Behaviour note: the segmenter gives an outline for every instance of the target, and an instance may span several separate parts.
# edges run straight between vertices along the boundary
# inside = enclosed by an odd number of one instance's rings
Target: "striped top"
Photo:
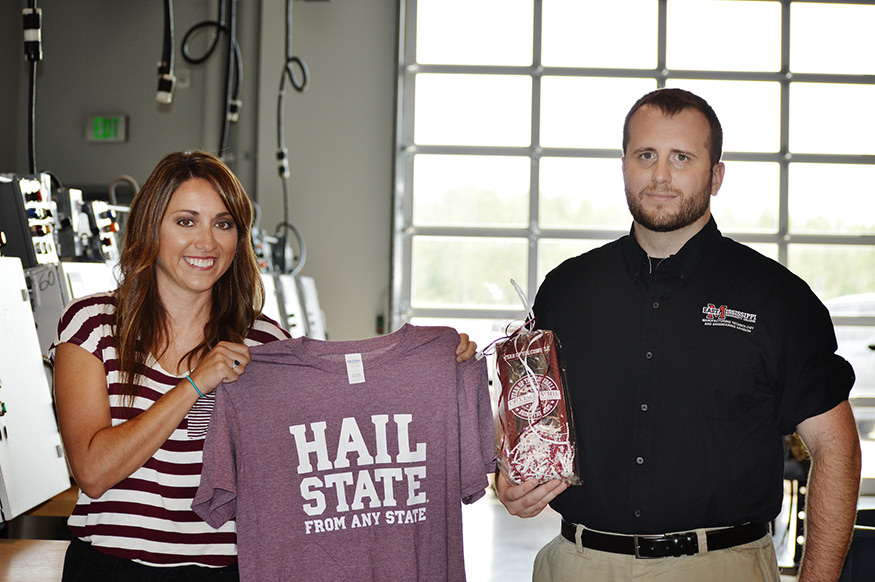
[[[81,492],[68,524],[73,534],[107,554],[153,566],[197,565],[211,567],[223,567],[236,562],[236,529],[233,521],[214,530],[191,510],[191,503],[200,481],[204,440],[214,404],[214,392],[197,401],[185,418],[155,454],[139,469],[95,500]],[[53,364],[56,344],[66,342],[81,346],[102,361],[106,372],[113,427],[145,410],[185,377],[167,373],[150,354],[145,376],[139,376],[139,391],[132,410],[123,406],[120,389],[118,364],[113,336],[113,318],[116,302],[113,293],[100,293],[75,300],[66,307],[58,326],[58,337],[48,352]],[[288,333],[267,317],[260,316],[248,333],[245,343],[252,346],[290,337]]]

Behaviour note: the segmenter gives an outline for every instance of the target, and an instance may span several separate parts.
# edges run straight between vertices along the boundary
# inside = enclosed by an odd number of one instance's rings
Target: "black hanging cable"
[[[241,88],[242,68],[242,57],[237,39],[237,20],[236,16],[237,0],[231,0],[230,4],[229,31],[230,39],[226,73],[225,104],[225,132],[228,133],[230,123],[236,123],[239,119],[239,111],[242,106],[242,102],[239,97]],[[227,135],[223,140],[223,146],[227,146]]]
[[[35,145],[36,115],[36,101],[37,63],[42,59],[41,36],[41,10],[36,7],[36,0],[30,0],[29,7],[23,10],[23,33],[25,58],[30,63],[29,72],[28,107],[28,150],[29,170],[31,174],[36,174],[37,170]]]
[[[243,72],[241,53],[236,37],[236,0],[220,0],[218,8],[218,19],[213,21],[203,21],[195,25],[187,31],[183,38],[182,45],[182,54],[186,61],[196,65],[204,62],[209,59],[217,48],[223,34],[227,34],[229,38],[226,65],[224,104],[222,114],[220,144],[217,152],[221,158],[227,151],[230,131],[230,123],[238,121],[239,112],[242,102],[239,97]],[[202,56],[196,57],[192,56],[189,46],[190,40],[198,33],[206,29],[212,29],[213,35],[208,48]]]
[[[227,24],[229,39],[226,61],[225,82],[224,103],[221,129],[220,144],[218,152],[222,158],[227,153],[230,136],[230,124],[239,120],[239,109],[242,104],[239,98],[239,79],[242,74],[242,65],[239,48],[236,38],[236,10],[237,4],[236,0],[229,0],[229,16]]]
[[[29,173],[36,174],[36,162],[35,139],[36,113],[36,85],[37,63],[33,61],[29,67],[28,104],[29,109],[28,114],[28,151]]]
[[[277,157],[279,164],[278,168],[283,190],[284,221],[277,225],[276,235],[283,247],[290,231],[296,237],[300,250],[300,256],[296,264],[291,270],[290,274],[294,276],[302,269],[306,261],[306,248],[301,233],[290,221],[290,197],[289,188],[290,168],[288,158],[288,152],[284,142],[284,120],[285,86],[287,78],[293,89],[299,92],[305,92],[309,85],[309,71],[305,62],[298,57],[292,55],[292,0],[286,0],[286,20],[285,61],[279,88],[277,114],[277,130],[278,148]],[[296,65],[300,70],[301,74],[300,79],[296,73]],[[282,264],[280,268],[285,272],[286,265]]]
[[[173,73],[174,61],[174,36],[173,13],[173,5],[172,0],[164,0],[164,31],[162,51],[162,56],[158,66],[158,81],[156,98],[158,102],[167,104],[171,103],[176,82],[176,78]]]
[[[203,21],[192,26],[186,33],[183,38],[181,47],[183,56],[187,62],[195,65],[202,64],[211,57],[217,46],[221,38],[222,32],[227,32],[224,21],[225,5],[226,0],[222,0],[219,4],[219,19],[215,21]],[[192,38],[203,29],[213,28],[213,36],[210,45],[201,57],[197,57],[192,56],[190,51],[189,44]]]

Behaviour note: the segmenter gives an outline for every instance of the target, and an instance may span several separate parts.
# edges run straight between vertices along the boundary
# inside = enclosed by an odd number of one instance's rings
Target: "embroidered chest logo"
[[[702,320],[703,324],[708,327],[729,327],[750,333],[753,330],[756,323],[757,315],[728,308],[726,305],[716,306],[712,302],[702,308],[702,312],[704,316]]]

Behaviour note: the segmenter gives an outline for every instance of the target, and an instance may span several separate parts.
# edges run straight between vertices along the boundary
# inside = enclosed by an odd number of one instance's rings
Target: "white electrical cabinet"
[[[69,294],[65,291],[63,277],[60,264],[42,265],[25,270],[25,277],[29,285],[37,334],[42,355],[47,357],[49,348],[57,336],[57,326],[65,305],[69,300]]]
[[[25,270],[25,277],[29,284],[36,328],[42,354],[46,356],[57,334],[57,325],[65,307],[71,301],[94,293],[114,291],[118,285],[115,276],[113,264],[98,262],[71,262],[63,261],[57,264],[41,265]]]
[[[284,315],[282,309],[281,291],[276,287],[274,276],[270,273],[262,273],[260,274],[264,288],[264,303],[262,307],[262,313],[277,322],[279,325],[284,327]]]
[[[0,518],[10,520],[69,488],[70,481],[53,407],[51,394],[44,365],[21,261],[17,258],[0,257]]]
[[[324,340],[326,336],[321,309],[319,308],[315,290],[315,284],[311,278],[303,277],[297,278],[288,274],[270,273],[262,273],[261,276],[265,291],[265,299],[262,312],[288,330],[293,338],[306,336]],[[305,304],[305,292],[311,302],[316,301],[315,305]]]
[[[68,296],[67,301],[96,293],[113,291],[117,289],[118,285],[115,271],[117,262],[74,262],[62,261],[60,265],[63,275],[63,283]]]
[[[320,305],[314,279],[310,277],[298,277],[300,294],[305,309],[308,322],[308,336],[317,339],[327,340],[327,335],[325,317]]]
[[[297,284],[296,278],[287,274],[278,274],[276,277],[278,281],[278,285],[282,292],[284,307],[286,318],[284,323],[286,328],[294,338],[305,336],[309,335],[309,324],[306,312],[302,303]]]

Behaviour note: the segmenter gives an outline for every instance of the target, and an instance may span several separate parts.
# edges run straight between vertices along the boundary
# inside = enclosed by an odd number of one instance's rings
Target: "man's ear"
[[[716,196],[722,184],[725,172],[725,166],[723,162],[719,162],[713,166],[712,171],[712,177],[711,196]]]

